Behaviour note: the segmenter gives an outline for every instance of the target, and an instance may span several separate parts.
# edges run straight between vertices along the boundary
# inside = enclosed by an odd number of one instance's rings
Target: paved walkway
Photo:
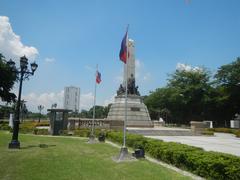
[[[167,142],[178,142],[180,143],[198,147],[200,147],[207,151],[214,151],[231,154],[238,156],[240,156],[240,138],[236,138],[235,135],[231,134],[221,133],[215,133],[214,136],[145,136],[148,137],[156,139],[160,139]]]
[[[145,128],[138,128],[128,127],[127,129],[129,133],[139,134],[147,136],[191,136],[195,134],[191,131],[191,129],[171,127],[172,128],[167,127],[163,127]]]

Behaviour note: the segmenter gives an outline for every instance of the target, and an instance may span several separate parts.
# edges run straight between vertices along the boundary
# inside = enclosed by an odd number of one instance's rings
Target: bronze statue
[[[128,79],[128,84],[127,93],[132,95],[136,95],[140,96],[140,94],[138,90],[138,86],[135,86],[135,77],[134,79],[133,74],[131,74],[131,78]],[[118,95],[123,95],[125,93],[125,89],[121,83],[120,86],[118,90],[117,91],[117,95],[120,96]]]

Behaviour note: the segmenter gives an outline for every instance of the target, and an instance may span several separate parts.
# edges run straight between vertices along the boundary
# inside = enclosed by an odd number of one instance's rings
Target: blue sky
[[[137,71],[139,75],[136,80],[141,94],[146,95],[151,91],[166,84],[167,74],[174,72],[178,62],[194,66],[204,66],[215,72],[220,66],[231,62],[240,55],[240,17],[239,12],[240,0],[192,0],[188,3],[184,0],[86,0],[43,0],[39,1],[29,0],[0,0],[0,16],[5,16],[9,18],[9,22],[14,33],[22,38],[20,40],[23,45],[35,48],[38,52],[35,59],[39,65],[36,75],[24,83],[23,96],[27,101],[31,110],[37,110],[36,105],[41,103],[47,107],[56,100],[61,108],[62,91],[64,87],[71,85],[80,87],[82,96],[80,107],[86,108],[92,105],[92,96],[94,89],[94,67],[98,64],[102,77],[102,81],[97,90],[97,104],[107,104],[114,95],[119,85],[123,69],[123,64],[118,60],[118,56],[121,40],[125,32],[126,26],[130,23],[129,37],[135,41],[136,57],[138,64]],[[11,58],[11,50],[4,49],[2,53]],[[0,51],[5,44],[0,45]],[[14,60],[17,60],[17,56],[13,56]]]

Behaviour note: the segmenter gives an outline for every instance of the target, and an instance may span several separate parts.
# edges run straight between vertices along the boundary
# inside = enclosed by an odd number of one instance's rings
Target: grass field
[[[119,149],[105,143],[91,144],[86,143],[86,139],[66,137],[48,137],[29,135],[20,135],[21,146],[21,150],[10,150],[7,148],[11,138],[11,135],[5,131],[0,131],[0,180],[33,180],[37,179],[46,180],[63,179],[67,180],[92,179],[109,179],[113,180],[118,179],[129,179],[133,180],[148,179],[152,180],[157,179],[191,179],[173,171],[147,161],[148,160],[140,160],[132,162],[116,163],[111,158],[119,153]],[[46,148],[40,148],[38,144],[47,144]]]

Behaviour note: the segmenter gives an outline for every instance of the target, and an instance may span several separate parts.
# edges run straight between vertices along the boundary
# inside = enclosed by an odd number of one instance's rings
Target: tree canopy
[[[16,95],[14,93],[10,92],[12,89],[17,79],[17,76],[15,72],[13,72],[12,68],[7,64],[5,59],[3,55],[0,52],[0,97],[2,100],[3,101],[10,102],[14,102],[16,98]]]
[[[95,108],[95,118],[106,118],[108,114],[111,104],[107,105],[109,106],[100,106],[96,105]],[[82,110],[80,114],[80,117],[85,118],[92,118],[93,116],[93,107],[88,110],[90,111],[84,110]]]
[[[211,73],[204,68],[201,68],[193,70],[177,70],[169,76],[166,87],[159,88],[152,92],[150,94],[144,101],[148,108],[152,119],[157,119],[161,116],[169,123],[187,124],[191,121],[211,120],[220,125],[229,124],[229,120],[233,118],[235,114],[240,112],[240,58],[237,58],[236,61],[226,65],[221,66],[215,75],[211,77]]]

